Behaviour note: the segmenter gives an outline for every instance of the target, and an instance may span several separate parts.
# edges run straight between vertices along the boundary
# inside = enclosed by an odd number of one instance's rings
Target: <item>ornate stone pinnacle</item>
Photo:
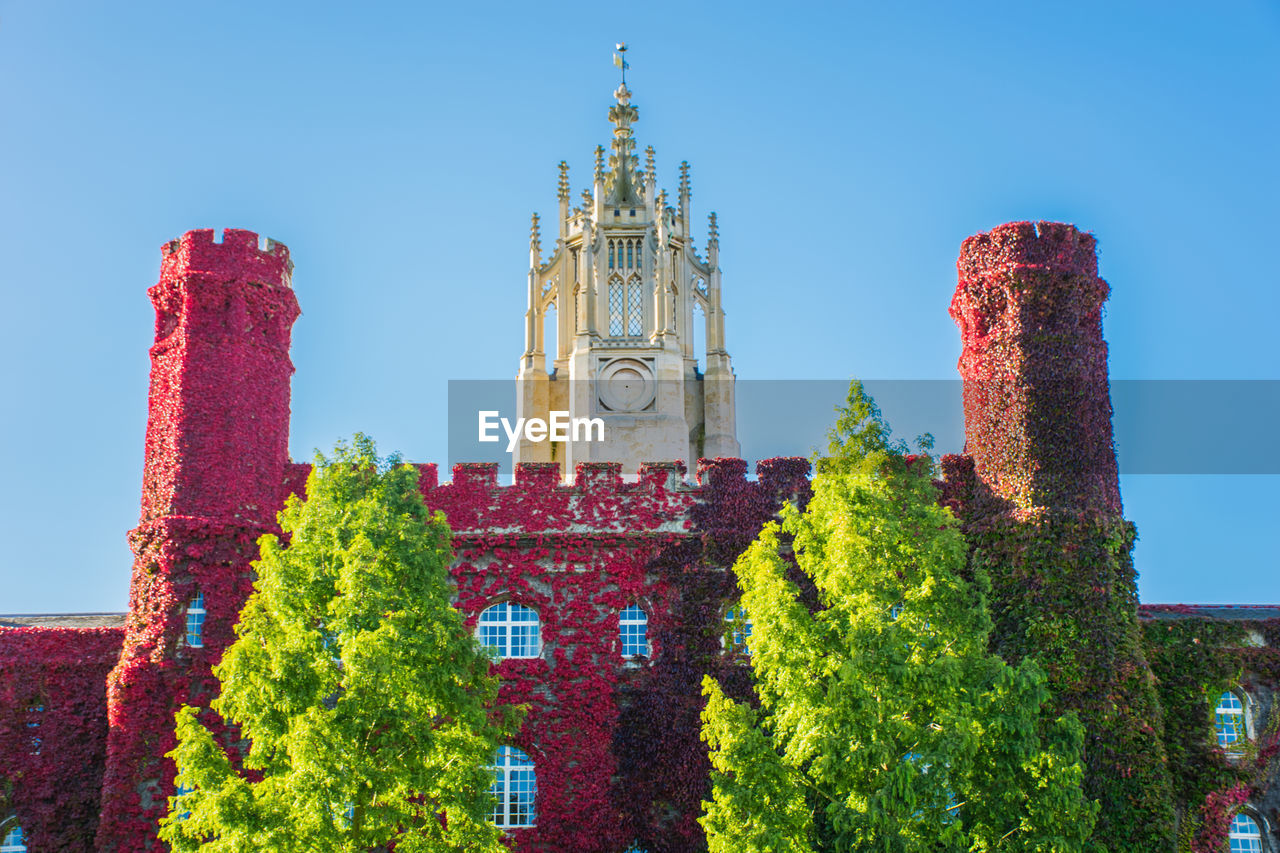
[[[648,176],[656,180],[655,153],[653,146],[646,146],[645,153],[645,170]]]
[[[559,162],[558,193],[558,199],[564,201],[568,201],[570,194],[569,178],[568,173],[569,171],[567,162],[563,160]]]
[[[599,145],[596,147],[595,154],[594,179],[598,181],[603,181],[604,175],[604,150],[603,146]]]
[[[718,231],[717,216],[714,211],[709,214],[709,230],[708,247],[714,246],[718,246]]]
[[[686,198],[691,196],[691,186],[689,174],[690,167],[687,160],[680,163],[680,178],[679,191],[682,198]]]
[[[530,237],[530,246],[531,252],[535,252],[540,256],[541,252],[540,239],[540,217],[535,211],[532,215]]]

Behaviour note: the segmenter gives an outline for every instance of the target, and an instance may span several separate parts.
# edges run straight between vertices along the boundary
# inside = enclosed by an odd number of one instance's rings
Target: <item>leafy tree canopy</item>
[[[1083,729],[1073,715],[1054,720],[1041,711],[1049,698],[1043,674],[1031,660],[1013,668],[987,651],[991,625],[985,608],[986,576],[967,577],[967,546],[950,512],[939,505],[930,457],[906,457],[859,382],[854,382],[831,436],[829,456],[818,463],[812,498],[803,512],[789,504],[780,523],[770,523],[734,566],[752,628],[749,660],[760,706],[730,699],[710,677],[704,680],[703,738],[711,748],[713,794],[701,817],[712,853],[817,853],[821,851],[1029,851],[1063,853],[1085,850],[1099,808],[1081,794]],[[798,582],[816,587],[817,608],[804,605]]]
[[[173,751],[179,789],[160,835],[176,851],[366,851],[393,843],[398,853],[448,850],[503,851],[500,831],[489,823],[491,775],[485,768],[518,719],[514,709],[495,709],[499,682],[489,674],[490,660],[451,605],[451,534],[441,514],[429,515],[417,489],[417,472],[394,457],[380,462],[372,440],[357,434],[352,445],[338,444],[332,460],[318,454],[307,484],[307,500],[291,497],[279,519],[288,545],[271,535],[262,537],[255,589],[242,611],[235,641],[214,671],[223,687],[211,708],[239,729],[242,744],[226,744],[212,715],[187,706],[177,716],[178,747]]]

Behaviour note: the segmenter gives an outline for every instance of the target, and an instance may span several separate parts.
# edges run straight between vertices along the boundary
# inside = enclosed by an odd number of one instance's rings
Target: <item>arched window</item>
[[[637,276],[632,276],[627,287],[627,336],[636,337],[643,334],[643,297],[641,279]]]
[[[1229,852],[1234,853],[1262,853],[1263,848],[1259,826],[1253,818],[1245,814],[1237,814],[1233,817],[1229,832]]]
[[[8,822],[0,826],[0,853],[26,853],[28,849],[24,840],[25,836],[21,827],[14,822]]]
[[[752,633],[752,623],[744,608],[738,607],[730,607],[725,616],[726,630],[723,640],[724,648],[729,652],[750,655],[749,640]]]
[[[495,798],[490,816],[494,824],[500,827],[532,827],[535,822],[536,774],[533,763],[527,754],[515,747],[503,746],[498,749],[493,765],[488,768],[494,775],[494,781],[489,791]]]
[[[649,655],[649,646],[647,640],[647,624],[648,618],[646,613],[639,605],[630,605],[621,611],[619,619],[619,628],[621,643],[621,653],[623,658],[631,658]]]
[[[489,607],[481,613],[478,624],[477,635],[483,645],[495,649],[500,658],[537,658],[541,652],[539,615],[536,611],[523,605],[507,602],[503,602]]]
[[[186,626],[185,643],[189,648],[203,648],[203,629],[206,613],[202,591],[198,592],[186,608]]]
[[[623,336],[625,329],[625,289],[621,279],[616,277],[610,279],[608,287],[609,301],[609,335],[614,336]]]
[[[1246,739],[1245,708],[1241,697],[1231,691],[1226,691],[1219,698],[1214,713],[1215,722],[1214,726],[1218,745],[1226,751],[1228,755],[1238,754],[1238,745]]]

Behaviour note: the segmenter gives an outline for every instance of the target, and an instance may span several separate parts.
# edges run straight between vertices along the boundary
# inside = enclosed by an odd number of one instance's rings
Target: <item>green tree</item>
[[[499,682],[489,674],[490,660],[451,605],[451,535],[442,514],[429,515],[417,489],[417,471],[394,457],[380,463],[372,440],[357,434],[353,447],[339,444],[331,461],[318,454],[304,501],[292,496],[279,517],[288,545],[271,535],[262,537],[254,591],[241,613],[236,639],[214,671],[223,687],[211,708],[240,729],[243,765],[201,721],[208,713],[187,706],[177,714],[178,747],[170,754],[178,769],[178,789],[159,835],[177,851],[366,851],[393,843],[398,853],[451,850],[504,851],[500,831],[488,822],[492,776],[484,767],[518,720],[516,710],[495,707]]]
[[[906,456],[859,383],[854,382],[831,437],[830,456],[818,462],[811,500],[803,513],[789,504],[780,523],[770,523],[734,566],[751,626],[749,662],[760,707],[732,700],[712,678],[704,679],[703,737],[711,749],[713,793],[701,819],[713,853],[815,853],[819,851],[1030,851],[1064,853],[1085,849],[1099,807],[1083,798],[1082,728],[1073,715],[1054,720],[1041,712],[1049,697],[1042,672],[1030,660],[1014,668],[987,651],[991,625],[985,608],[986,578],[965,578],[967,546],[949,511],[939,505],[931,458]],[[803,604],[797,571],[817,588],[817,608]]]

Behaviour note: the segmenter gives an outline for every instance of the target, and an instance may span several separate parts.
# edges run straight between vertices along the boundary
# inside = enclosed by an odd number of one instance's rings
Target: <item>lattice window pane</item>
[[[725,618],[728,628],[725,641],[726,650],[742,654],[750,654],[749,639],[752,633],[752,623],[744,608],[733,607],[726,612]]]
[[[1215,709],[1215,730],[1219,747],[1226,747],[1243,740],[1245,735],[1243,714],[1244,710],[1242,700],[1235,694],[1229,691],[1222,694]]]
[[[536,658],[540,652],[540,629],[539,616],[535,610],[518,604],[504,602],[492,606],[483,611],[478,621],[477,635],[482,645],[495,649],[500,658]]]
[[[12,826],[4,832],[3,838],[0,842],[0,853],[26,853],[27,847],[25,843],[23,829],[19,826]]]
[[[503,827],[524,827],[533,826],[535,822],[536,775],[533,763],[525,753],[513,747],[504,746],[499,748],[494,764],[489,768],[495,777],[490,789],[493,799],[489,816],[495,825]]]
[[[627,658],[649,654],[647,639],[647,613],[637,605],[631,605],[623,610],[620,615],[619,624],[622,657]]]
[[[1230,828],[1229,837],[1229,850],[1233,853],[1262,853],[1261,833],[1257,824],[1249,815],[1237,814],[1233,818]]]
[[[203,593],[199,592],[188,606],[186,613],[186,628],[185,641],[187,646],[194,648],[203,648],[203,625],[205,621],[206,612],[204,604]]]
[[[627,289],[628,305],[628,322],[627,335],[633,337],[643,335],[642,289],[638,280],[630,283]]]
[[[624,299],[624,287],[620,281],[614,281],[609,283],[609,308],[610,324],[609,333],[613,336],[620,336],[624,334],[624,316],[625,312]]]

